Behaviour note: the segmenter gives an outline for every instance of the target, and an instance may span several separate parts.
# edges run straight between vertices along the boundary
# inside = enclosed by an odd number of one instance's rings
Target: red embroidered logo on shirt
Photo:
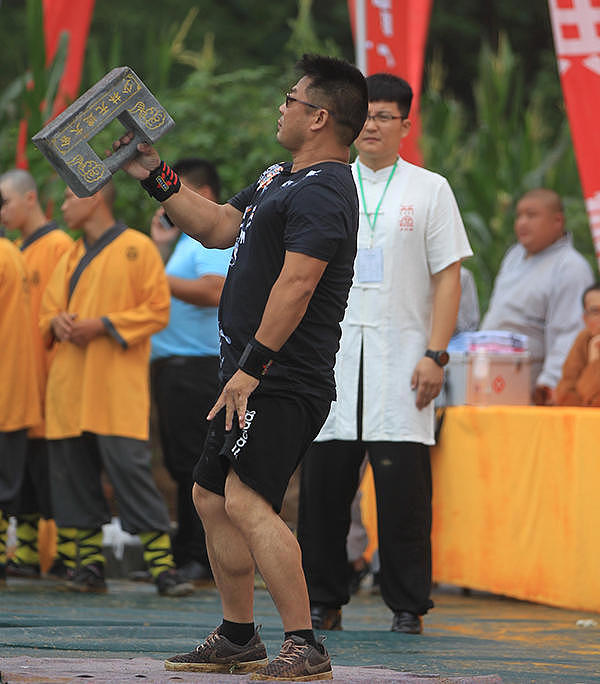
[[[399,226],[400,230],[405,231],[414,231],[414,207],[411,205],[402,205],[400,208],[400,215]]]

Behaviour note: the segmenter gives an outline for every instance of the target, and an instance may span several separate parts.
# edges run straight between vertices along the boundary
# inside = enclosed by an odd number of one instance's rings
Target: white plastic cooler
[[[439,403],[447,405],[474,405],[478,406],[497,405],[527,405],[531,403],[531,373],[530,354],[526,351],[496,352],[477,350],[465,352],[451,352],[445,375],[444,395]]]

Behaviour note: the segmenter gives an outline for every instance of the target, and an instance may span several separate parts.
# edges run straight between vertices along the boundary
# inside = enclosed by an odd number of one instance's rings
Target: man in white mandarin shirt
[[[360,217],[355,271],[335,366],[338,397],[321,432],[304,460],[298,532],[310,597],[314,629],[341,629],[341,606],[349,602],[347,561],[345,541],[350,521],[350,506],[357,487],[359,468],[366,452],[373,468],[377,498],[382,597],[394,614],[392,632],[421,633],[421,617],[431,606],[431,481],[429,446],[434,443],[434,400],[442,385],[447,345],[455,328],[460,296],[460,262],[472,254],[452,191],[445,178],[404,161],[397,152],[410,128],[408,115],[412,98],[412,88],[402,79],[386,73],[368,77],[369,115],[355,144],[360,156],[352,166],[360,203]]]

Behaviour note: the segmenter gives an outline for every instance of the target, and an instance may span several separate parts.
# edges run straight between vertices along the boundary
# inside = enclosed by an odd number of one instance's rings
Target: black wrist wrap
[[[152,197],[161,203],[180,190],[181,184],[179,177],[164,161],[161,161],[159,166],[151,172],[147,179],[141,181],[141,185],[148,193]]]
[[[274,360],[276,353],[260,343],[253,337],[246,346],[238,362],[238,367],[243,371],[259,380],[267,373]]]

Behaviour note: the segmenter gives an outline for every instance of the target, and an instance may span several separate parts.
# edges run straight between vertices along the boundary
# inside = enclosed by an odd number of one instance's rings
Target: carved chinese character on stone
[[[137,153],[137,144],[141,142],[153,143],[174,125],[174,121],[129,66],[114,69],[67,108],[33,137],[32,141],[50,162],[76,195],[84,197],[94,194],[110,180],[111,176]],[[90,145],[91,139],[116,119],[121,122],[125,129],[135,132],[133,140],[106,159],[100,159]]]

